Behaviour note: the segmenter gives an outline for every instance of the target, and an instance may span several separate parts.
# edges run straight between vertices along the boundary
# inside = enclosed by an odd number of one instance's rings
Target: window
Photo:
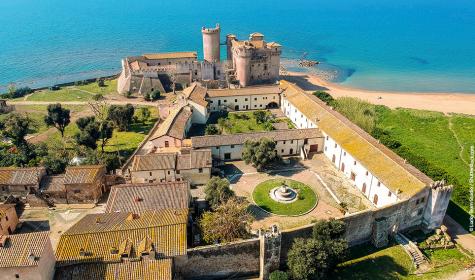
[[[377,184],[378,187],[382,184],[378,181]]]
[[[308,139],[304,139],[304,145],[308,144]]]
[[[355,181],[356,177],[356,174],[353,172],[351,172],[351,180],[354,181]]]
[[[391,197],[392,195],[392,194],[389,190],[388,192],[388,197]]]
[[[343,156],[346,156],[346,152],[344,152]]]
[[[8,216],[5,216],[6,221],[10,220],[8,218]]]
[[[329,140],[329,136],[326,136],[326,140]]]
[[[335,142],[334,147],[335,148],[337,148],[337,144]]]
[[[367,192],[366,191],[366,183],[363,183],[362,190],[363,193]]]
[[[201,168],[199,168],[198,172],[201,173],[203,173],[203,169]]]
[[[169,147],[169,141],[165,141],[165,143],[164,141],[165,147]]]
[[[232,145],[231,144],[231,148],[234,148],[236,146]]]
[[[245,101],[248,101],[248,98],[245,98]]]
[[[281,149],[281,153],[284,153],[284,149]]]
[[[212,99],[211,101],[210,99],[210,103],[213,103]]]
[[[15,278],[20,278],[19,274],[15,274]]]
[[[224,103],[227,103],[227,100],[225,98]]]
[[[81,192],[80,190],[74,190],[73,193],[77,194]]]
[[[358,162],[354,161],[354,165],[356,165],[356,163]]]
[[[170,175],[170,170],[169,171],[168,169],[167,174]]]
[[[417,205],[421,202],[420,201],[418,198],[416,201],[416,205]]]
[[[345,165],[343,162],[341,165],[341,171],[344,172],[345,170]]]
[[[378,203],[378,196],[376,193],[373,198],[373,202],[376,206]]]
[[[283,141],[283,144],[286,144],[286,141]]]
[[[237,98],[236,100],[235,98],[235,102],[238,102]]]
[[[367,172],[366,170],[366,176],[370,175],[369,174],[368,170]]]
[[[325,151],[327,151],[327,147],[325,147]]]
[[[26,191],[28,189],[26,185],[24,188]]]
[[[423,199],[422,197],[420,201],[422,204],[425,200],[424,196]]]
[[[180,174],[180,170],[176,170],[176,174]]]
[[[149,172],[149,176],[152,176],[152,172]]]
[[[422,207],[421,209],[418,210],[418,215],[422,215],[423,211]]]
[[[257,101],[257,98],[254,98],[255,101]]]

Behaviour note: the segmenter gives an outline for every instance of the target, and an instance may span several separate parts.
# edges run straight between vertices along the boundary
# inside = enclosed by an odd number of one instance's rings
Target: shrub
[[[97,81],[97,85],[100,87],[105,87],[105,83],[104,79],[98,79]]]
[[[331,105],[334,100],[334,98],[328,93],[324,91],[317,91],[313,93],[313,94],[328,105]]]
[[[32,89],[28,87],[24,87],[18,88],[18,89],[13,86],[9,86],[8,91],[6,94],[2,95],[2,97],[11,99],[16,98],[22,97],[33,92],[33,90]]]
[[[288,280],[289,278],[288,274],[286,272],[277,270],[275,271],[273,271],[269,276],[269,280]]]
[[[158,90],[154,90],[154,91],[150,93],[150,99],[153,101],[155,101],[159,99],[161,95],[161,92]]]
[[[101,94],[94,94],[92,97],[93,100],[98,101],[105,99],[103,98],[105,97]]]
[[[205,135],[216,135],[220,134],[220,132],[218,128],[214,125],[212,124],[208,124],[205,129]]]

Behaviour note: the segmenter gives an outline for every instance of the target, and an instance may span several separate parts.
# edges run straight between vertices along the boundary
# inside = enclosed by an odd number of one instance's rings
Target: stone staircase
[[[407,254],[410,256],[416,269],[418,269],[423,265],[429,262],[416,245],[405,236],[401,233],[398,233],[395,237],[396,242],[402,246]]]

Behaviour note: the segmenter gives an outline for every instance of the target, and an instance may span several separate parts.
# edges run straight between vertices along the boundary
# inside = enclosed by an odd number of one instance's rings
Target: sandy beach
[[[309,91],[324,90],[331,94],[334,98],[345,96],[356,97],[367,101],[374,104],[386,105],[391,108],[408,108],[435,111],[446,113],[457,113],[475,115],[475,94],[447,93],[429,93],[407,92],[396,92],[374,91],[351,88],[329,82],[313,74],[294,72],[288,72],[283,78],[297,84],[305,90]]]

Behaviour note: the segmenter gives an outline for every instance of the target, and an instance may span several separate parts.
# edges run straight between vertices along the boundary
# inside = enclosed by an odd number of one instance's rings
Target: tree
[[[100,78],[101,79],[97,79],[97,85],[100,87],[104,87],[105,86],[105,82],[104,79]]]
[[[267,122],[268,118],[267,113],[264,111],[258,110],[260,111],[254,111],[253,114],[254,118],[255,118],[257,123],[260,124]]]
[[[12,113],[9,117],[4,120],[0,125],[0,130],[2,135],[7,138],[10,139],[15,146],[20,149],[28,147],[27,140],[26,142],[25,138],[29,131],[30,127],[32,123],[30,117],[26,116],[16,113]]]
[[[347,256],[348,244],[344,237],[346,229],[344,222],[337,220],[331,219],[327,221],[320,221],[315,224],[313,228],[312,238],[306,239],[296,239],[293,244],[288,255],[288,267],[293,279],[301,280],[314,279],[326,279],[329,273]]]
[[[234,192],[229,188],[230,184],[228,180],[224,178],[216,177],[218,176],[213,176],[208,182],[204,190],[205,194],[205,198],[213,208],[217,207],[220,204],[224,203],[234,196]]]
[[[262,138],[259,140],[246,140],[243,150],[242,155],[243,160],[248,164],[250,163],[259,170],[262,170],[271,163],[278,161],[279,157],[275,148],[277,143],[267,138]]]
[[[327,105],[331,105],[334,100],[334,98],[328,93],[324,91],[315,91],[313,94],[321,100],[325,102]]]
[[[93,149],[97,149],[97,141],[101,135],[100,136],[99,125],[96,121],[94,117],[90,116],[88,117],[79,118],[76,122],[80,132],[75,135],[76,142],[80,145]]]
[[[216,135],[220,134],[220,132],[216,126],[212,124],[208,124],[205,129],[205,135]]]
[[[147,107],[141,107],[139,110],[138,114],[143,124],[144,123],[150,118],[151,114],[150,109]]]
[[[113,122],[114,126],[120,131],[125,131],[128,129],[130,122],[131,124],[133,119],[134,113],[134,107],[130,104],[124,105],[126,106],[114,105],[110,106],[108,113],[108,119]]]
[[[286,272],[277,270],[270,273],[269,278],[269,280],[289,280],[288,274]]]
[[[112,138],[113,132],[113,126],[111,122],[109,121],[103,121],[99,123],[98,124],[99,135],[99,139],[101,142],[101,151],[104,152],[104,149],[109,139]]]
[[[70,122],[70,110],[62,108],[62,105],[59,103],[55,104],[52,104],[48,105],[47,110],[48,114],[45,118],[45,123],[49,126],[53,126],[60,131],[62,138],[64,137],[64,132],[66,127]]]
[[[254,219],[252,215],[248,211],[248,202],[239,200],[236,198],[227,200],[229,201],[216,207],[215,211],[208,211],[203,214],[199,223],[203,234],[203,238],[207,243],[220,242],[229,242],[249,236],[249,229],[251,224]]]
[[[161,92],[158,90],[154,90],[154,91],[150,93],[150,97],[149,98],[153,101],[155,101],[159,99],[161,95]]]

